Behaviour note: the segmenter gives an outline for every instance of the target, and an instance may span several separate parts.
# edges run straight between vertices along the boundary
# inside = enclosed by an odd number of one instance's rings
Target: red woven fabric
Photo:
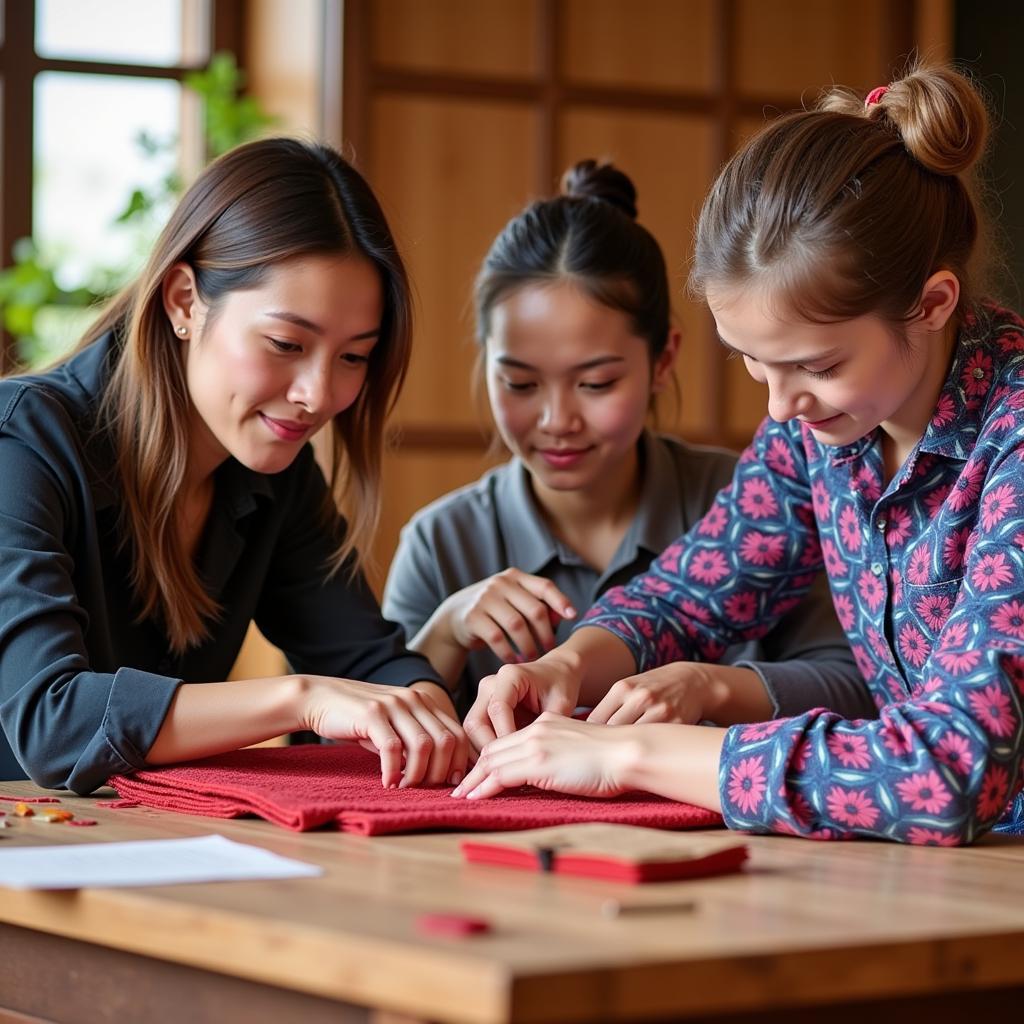
[[[382,789],[378,756],[355,745],[305,746],[247,749],[177,766],[114,776],[108,780],[122,798],[160,809],[223,818],[257,815],[286,828],[303,831],[334,822],[344,832],[368,835],[435,830],[513,830],[585,821],[600,821],[669,829],[708,827],[723,823],[719,814],[647,794],[630,794],[611,799],[591,799],[548,794],[530,787],[478,802],[450,798],[451,788]]]

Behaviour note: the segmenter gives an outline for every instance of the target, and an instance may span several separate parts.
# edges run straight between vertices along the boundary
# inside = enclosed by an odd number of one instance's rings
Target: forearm
[[[301,675],[286,676],[230,682],[183,684],[178,687],[159,732],[145,758],[149,764],[167,764],[200,758],[233,750],[302,728],[302,699],[308,684]]]
[[[541,659],[559,661],[580,683],[579,701],[582,706],[595,707],[615,682],[636,672],[636,663],[632,653],[624,641],[609,631],[598,627],[584,627],[573,632],[569,639]]]
[[[689,803],[715,811],[721,812],[718,777],[719,763],[726,730],[712,727],[671,724],[644,724],[616,727],[621,733],[625,753],[621,781],[627,789],[653,793],[677,801]]]

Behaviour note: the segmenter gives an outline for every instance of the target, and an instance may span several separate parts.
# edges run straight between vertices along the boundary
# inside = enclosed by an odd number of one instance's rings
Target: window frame
[[[246,67],[244,0],[208,0],[209,34],[209,52],[203,61],[161,66],[120,62],[42,57],[35,50],[36,0],[0,0],[0,175],[0,267],[12,265],[12,250],[16,241],[33,234],[34,91],[36,75],[52,71],[118,77],[166,79],[181,82],[187,73],[203,68],[209,56],[221,50],[232,51],[241,70]],[[14,339],[4,330],[0,335],[0,375],[15,368]]]

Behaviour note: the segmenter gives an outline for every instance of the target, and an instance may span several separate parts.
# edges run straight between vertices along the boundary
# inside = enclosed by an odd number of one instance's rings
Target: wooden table
[[[79,829],[20,820],[0,832],[0,846],[182,837],[215,832],[325,867],[322,879],[55,892],[0,890],[0,1022],[36,1020],[141,1024],[224,1022],[452,1021],[470,1024],[681,1019],[812,1021],[957,1020],[990,1012],[1018,1020],[1024,995],[1024,841],[991,836],[971,849],[908,848],[876,843],[822,843],[778,837],[751,837],[749,869],[742,875],[638,887],[462,864],[454,834],[366,838],[327,832],[293,834],[258,820],[224,821],[134,809],[96,809],[93,799],[62,795],[62,806],[100,820],[97,828]],[[415,918],[427,911],[467,912],[491,919],[493,933],[463,940],[419,935]],[[600,912],[609,897],[638,902],[694,899],[694,910],[636,912],[609,921]],[[5,783],[4,795],[41,795],[30,783]]]

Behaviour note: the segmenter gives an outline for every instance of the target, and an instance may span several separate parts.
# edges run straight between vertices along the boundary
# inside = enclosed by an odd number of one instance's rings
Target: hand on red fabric
[[[557,647],[552,653],[537,661],[521,665],[505,665],[494,675],[486,677],[480,681],[476,698],[464,721],[464,727],[474,747],[479,751],[495,739],[515,732],[519,726],[516,720],[517,714],[551,712],[560,715],[571,715],[577,705],[581,682]]]
[[[506,789],[529,785],[546,790],[588,797],[610,797],[625,792],[624,772],[635,756],[635,744],[630,731],[586,723],[545,711],[534,723],[519,731],[494,740],[482,750],[476,765],[451,795],[474,800],[494,796]]]
[[[692,662],[675,662],[617,681],[589,715],[587,721],[598,724],[625,725],[636,723],[669,722],[694,725],[707,717],[706,708],[709,682],[708,666]]]
[[[356,741],[380,754],[382,784],[387,788],[401,788],[421,784],[454,784],[464,777],[470,753],[468,737],[456,719],[451,703],[436,684],[416,684],[408,688],[311,675],[306,681],[302,726],[327,739]]]

